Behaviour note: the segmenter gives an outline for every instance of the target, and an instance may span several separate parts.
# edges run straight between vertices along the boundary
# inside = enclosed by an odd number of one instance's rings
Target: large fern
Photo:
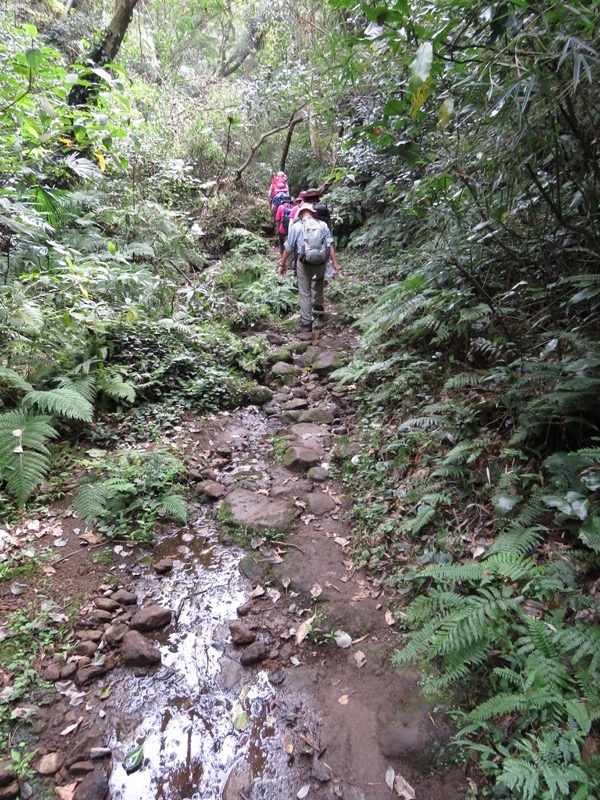
[[[20,505],[27,500],[45,477],[49,466],[49,451],[46,445],[48,441],[58,436],[50,417],[19,409],[10,411],[0,415],[0,476],[6,483],[8,489]]]

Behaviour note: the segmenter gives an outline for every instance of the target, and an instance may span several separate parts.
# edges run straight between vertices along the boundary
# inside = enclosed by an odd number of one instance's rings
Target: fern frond
[[[134,403],[136,398],[136,392],[134,387],[131,383],[127,382],[120,375],[103,376],[98,382],[98,389],[113,399],[121,401],[124,400],[130,403]]]
[[[56,415],[88,422],[92,422],[93,412],[93,405],[75,389],[66,387],[46,391],[40,390],[32,390],[23,398],[24,407],[36,405],[42,410]]]
[[[9,368],[0,366],[0,384],[15,389],[27,392],[34,388],[17,372]]]
[[[74,506],[78,517],[89,524],[102,516],[107,507],[108,493],[104,485],[100,483],[88,483],[81,486],[74,500]]]
[[[45,442],[58,436],[57,432],[51,424],[50,418],[20,409],[16,409],[0,415],[0,477],[6,481],[7,489],[17,500],[18,504],[23,504],[43,480],[49,467],[49,452]]]
[[[172,494],[161,497],[159,501],[159,506],[170,516],[183,523],[187,523],[187,504],[184,498],[179,495]]]

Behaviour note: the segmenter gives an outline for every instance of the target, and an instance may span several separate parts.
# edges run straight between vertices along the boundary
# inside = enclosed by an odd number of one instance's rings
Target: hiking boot
[[[312,323],[305,324],[300,322],[298,326],[301,331],[308,332],[312,332]]]

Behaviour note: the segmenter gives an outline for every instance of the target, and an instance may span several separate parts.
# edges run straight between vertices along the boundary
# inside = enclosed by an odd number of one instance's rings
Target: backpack
[[[278,192],[283,192],[288,193],[289,189],[288,188],[287,179],[283,176],[276,176],[272,179],[271,186],[271,192],[270,192],[272,199]]]
[[[290,202],[291,198],[289,194],[286,189],[286,191],[280,191],[273,197],[272,204],[273,211],[277,212],[276,211],[279,207],[281,205],[286,202]]]
[[[325,234],[319,222],[312,217],[302,220],[304,245],[304,251],[301,260],[313,266],[323,265],[327,262],[329,254],[329,248],[325,242]]]
[[[281,218],[280,223],[281,227],[283,228],[286,235],[288,234],[290,221],[290,217],[292,209],[293,208],[291,204],[286,204],[283,214]]]
[[[332,231],[330,208],[327,204],[323,203],[318,203],[314,206],[316,214],[316,218],[326,223],[330,231]]]

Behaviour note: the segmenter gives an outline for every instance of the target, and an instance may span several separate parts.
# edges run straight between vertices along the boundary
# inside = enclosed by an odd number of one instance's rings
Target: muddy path
[[[196,497],[188,527],[165,527],[151,553],[127,546],[116,547],[118,582],[102,581],[79,547],[77,520],[63,520],[62,535],[78,549],[69,569],[78,569],[86,583],[88,601],[81,609],[72,646],[62,660],[47,660],[40,667],[64,699],[43,714],[37,775],[21,796],[80,800],[286,800],[297,797],[352,800],[387,800],[391,797],[454,800],[466,796],[463,770],[445,766],[445,748],[449,735],[443,706],[420,699],[415,670],[395,670],[390,661],[398,642],[392,597],[354,568],[349,552],[352,535],[344,516],[350,502],[331,473],[356,452],[351,437],[357,421],[351,396],[337,389],[329,376],[355,346],[353,336],[330,319],[306,342],[292,334],[272,330],[265,405],[180,420],[168,441],[187,459]],[[141,744],[140,767],[128,773],[123,764],[126,755]]]

